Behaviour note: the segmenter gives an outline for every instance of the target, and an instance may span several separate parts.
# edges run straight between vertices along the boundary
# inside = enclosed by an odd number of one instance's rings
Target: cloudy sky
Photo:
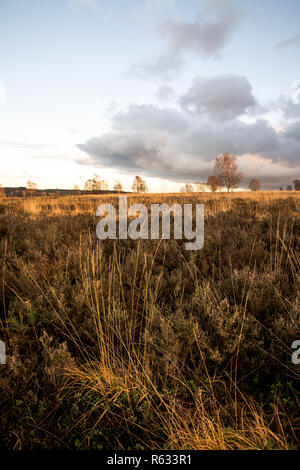
[[[300,177],[300,68],[299,63],[300,41],[300,0],[0,0],[0,183],[5,186],[24,186],[29,179],[35,181],[40,188],[71,188],[76,184],[82,187],[86,179],[96,173],[113,185],[118,178],[128,190],[134,175],[139,174],[146,178],[151,191],[175,191],[185,182],[205,181],[212,170],[214,159],[220,152],[236,153],[244,177],[242,184],[246,188],[251,177],[259,177],[264,189],[277,189]]]

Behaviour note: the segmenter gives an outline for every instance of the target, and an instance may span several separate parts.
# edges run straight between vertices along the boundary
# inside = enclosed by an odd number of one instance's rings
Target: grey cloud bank
[[[156,99],[161,102],[165,101],[169,101],[173,99],[176,95],[174,89],[171,87],[167,85],[166,85],[159,87],[155,95]]]
[[[88,160],[83,159],[79,162],[114,168],[127,172],[138,172],[144,175],[158,176],[175,181],[184,181],[205,180],[212,171],[213,161],[219,153],[227,151],[238,155],[243,163],[243,171],[247,179],[259,175],[265,188],[270,188],[285,184],[284,178],[298,177],[300,148],[300,121],[288,123],[281,132],[276,131],[265,118],[261,118],[252,123],[244,122],[237,118],[226,121],[213,120],[173,108],[162,108],[152,105],[131,105],[126,112],[116,114],[112,120],[112,130],[99,137],[94,137],[77,146],[89,156]],[[247,109],[247,104],[255,104],[256,100],[245,85],[247,99],[243,100],[238,109],[228,109],[230,117],[243,109]],[[209,111],[215,117],[221,113],[221,104],[216,99]]]
[[[296,119],[300,118],[300,104],[291,99],[290,97],[286,96],[281,96],[278,101],[277,106],[280,110],[282,110],[283,114],[286,119]]]
[[[221,122],[233,119],[245,113],[250,109],[254,109],[258,104],[252,93],[252,88],[247,78],[232,74],[225,74],[210,78],[196,78],[192,86],[185,95],[182,96],[180,102],[183,108],[188,111],[197,113],[199,115],[205,115],[215,121]]]
[[[133,129],[138,130],[143,129],[161,131],[166,131],[172,133],[179,133],[183,132],[187,129],[188,125],[183,115],[175,108],[162,108],[152,105],[130,105],[129,109],[126,113],[122,112],[116,114],[113,118],[113,127],[120,130],[128,130]]]

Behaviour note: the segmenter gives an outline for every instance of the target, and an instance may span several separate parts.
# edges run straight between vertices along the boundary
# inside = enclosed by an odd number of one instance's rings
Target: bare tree
[[[27,184],[27,190],[30,196],[34,195],[37,190],[37,184],[31,181],[28,181]]]
[[[27,183],[27,189],[32,190],[36,190],[37,188],[37,184],[33,182],[29,181]]]
[[[294,190],[296,191],[300,191],[300,180],[297,179],[293,181],[294,186]]]
[[[114,191],[118,192],[122,192],[123,190],[121,183],[118,181],[116,181],[114,185]]]
[[[214,175],[212,175],[208,177],[207,185],[210,187],[211,192],[215,192],[220,189],[221,183],[220,179],[216,176]]]
[[[237,160],[235,155],[231,155],[228,153],[223,153],[217,157],[215,162],[214,169],[214,174],[220,181],[222,185],[226,187],[228,192],[233,189],[238,187],[242,175],[238,171],[238,167]]]
[[[186,183],[180,190],[180,192],[185,192],[190,193],[194,191],[193,185],[188,183]]]
[[[101,190],[101,181],[99,180],[99,176],[96,174],[94,174],[92,179],[88,179],[85,183],[84,188],[84,190],[88,191],[92,191]]]
[[[100,190],[101,188],[101,183],[99,179],[99,176],[96,174],[93,175],[92,186],[92,190]]]
[[[92,179],[88,179],[85,183],[84,186],[84,190],[87,191],[92,191],[93,187],[93,181]]]
[[[204,183],[198,182],[194,182],[196,183],[192,183],[194,184],[195,192],[204,192],[205,190],[206,184]]]
[[[137,193],[144,193],[148,191],[147,185],[145,181],[139,176],[135,176],[132,186],[132,190]]]
[[[257,191],[261,189],[261,187],[260,183],[258,179],[252,179],[249,184],[249,189],[252,191]]]
[[[80,194],[80,189],[78,185],[76,183],[73,188],[73,190],[75,194],[76,195]]]
[[[105,180],[101,180],[99,183],[99,189],[104,191],[108,191],[109,190],[109,186],[107,182]]]

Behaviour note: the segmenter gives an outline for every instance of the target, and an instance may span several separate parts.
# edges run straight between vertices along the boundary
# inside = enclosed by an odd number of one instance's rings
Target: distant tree
[[[80,189],[78,185],[76,183],[73,188],[73,191],[76,195],[80,194]]]
[[[145,181],[139,176],[135,176],[132,186],[132,190],[137,193],[144,193],[148,191],[147,185]]]
[[[93,185],[93,181],[92,179],[88,179],[85,183],[84,186],[84,190],[87,191],[92,191]]]
[[[187,183],[181,188],[180,192],[185,192],[190,193],[194,191],[193,185],[188,183]]]
[[[249,189],[252,191],[257,191],[261,189],[261,187],[260,183],[258,179],[252,179],[249,184]]]
[[[278,189],[281,191],[283,191],[283,188],[281,187]]]
[[[109,186],[107,182],[104,180],[102,180],[98,183],[100,183],[99,188],[100,190],[107,191],[109,190]]]
[[[92,190],[100,190],[101,188],[101,183],[99,179],[99,176],[96,174],[93,175],[92,186]]]
[[[36,190],[37,188],[37,184],[33,182],[29,181],[27,183],[27,189],[32,190]]]
[[[4,189],[1,183],[0,186],[0,198],[6,197],[6,194]]]
[[[121,183],[118,181],[116,181],[114,185],[114,191],[118,192],[122,192],[123,190]]]
[[[85,183],[84,188],[85,191],[91,191],[100,190],[101,188],[101,183],[97,174],[94,174],[92,179],[88,179]]]
[[[297,179],[293,181],[294,186],[294,190],[299,191],[300,191],[300,180]]]
[[[210,187],[211,192],[215,192],[220,189],[221,183],[220,179],[216,176],[214,175],[212,175],[208,177],[207,185]]]
[[[292,191],[293,189],[291,185],[287,185],[286,191],[287,190],[288,191]]]
[[[223,153],[217,157],[215,162],[214,169],[214,174],[220,181],[222,185],[226,187],[228,192],[233,189],[238,187],[242,176],[240,172],[238,172],[238,168],[237,159],[235,155],[231,155],[228,153]]]
[[[206,184],[204,183],[198,182],[194,182],[196,183],[192,183],[194,184],[194,188],[195,192],[204,192],[205,190]]]
[[[31,181],[28,181],[27,184],[27,190],[30,196],[34,195],[37,190],[37,184]]]

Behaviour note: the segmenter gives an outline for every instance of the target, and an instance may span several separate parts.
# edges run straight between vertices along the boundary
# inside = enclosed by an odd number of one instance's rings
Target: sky
[[[85,181],[96,173],[112,187],[117,179],[129,191],[134,175],[140,175],[146,179],[150,191],[177,191],[184,183],[205,182],[212,172],[215,158],[223,151],[236,154],[243,177],[241,186],[247,188],[252,177],[260,179],[263,190],[285,187],[300,176],[300,76],[299,63],[300,41],[300,0],[14,0],[0,0],[0,183],[4,186],[26,186],[28,180],[36,182],[39,188],[72,188],[76,184],[82,189]]]

